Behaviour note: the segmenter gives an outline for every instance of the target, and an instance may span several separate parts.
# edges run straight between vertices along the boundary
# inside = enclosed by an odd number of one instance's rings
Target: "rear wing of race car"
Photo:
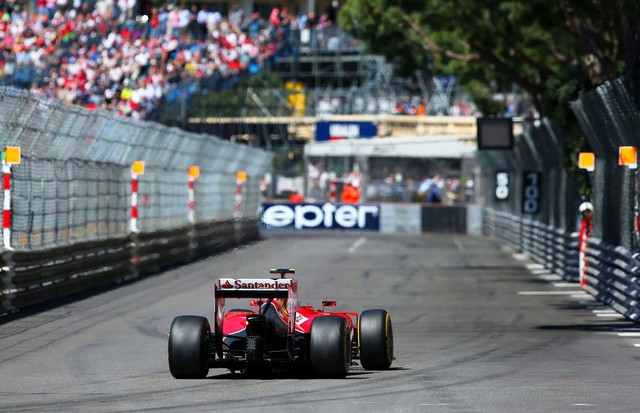
[[[215,298],[289,298],[291,288],[297,286],[297,282],[292,279],[250,278],[220,278],[215,285]]]
[[[297,293],[298,285],[296,279],[286,278],[219,278],[214,287],[214,296],[215,306],[214,313],[216,336],[221,337],[225,300],[228,298],[257,298],[274,299],[278,298],[287,300],[287,313],[289,314],[288,327],[289,333],[293,334],[295,330],[295,315],[298,308]]]

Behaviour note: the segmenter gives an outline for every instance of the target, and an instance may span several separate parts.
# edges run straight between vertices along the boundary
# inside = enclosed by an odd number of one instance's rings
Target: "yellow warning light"
[[[246,182],[248,177],[247,172],[243,170],[240,170],[236,172],[236,181],[238,184],[242,184]]]
[[[132,172],[138,175],[143,175],[145,170],[145,162],[141,160],[136,160],[138,161],[134,161],[131,168]]]
[[[620,166],[626,166],[630,169],[637,169],[637,148],[633,146],[620,146],[619,149],[619,158],[618,162]]]
[[[591,172],[595,171],[595,166],[596,158],[594,152],[580,152],[578,162],[579,168]]]
[[[190,165],[188,169],[188,176],[194,178],[198,178],[200,175],[200,167],[196,165]]]
[[[4,152],[4,159],[5,163],[12,165],[15,165],[20,164],[21,160],[21,148],[17,146],[6,146]]]

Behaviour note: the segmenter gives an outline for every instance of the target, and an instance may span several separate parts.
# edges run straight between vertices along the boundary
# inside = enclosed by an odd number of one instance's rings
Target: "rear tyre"
[[[169,368],[173,377],[177,379],[201,379],[206,377],[209,369],[208,364],[209,359],[208,348],[211,335],[209,322],[206,318],[198,316],[178,316],[173,321],[170,328],[168,347],[168,354]]]
[[[347,329],[345,320],[341,317],[328,316],[324,317],[315,318],[312,323],[310,338],[310,356],[311,366],[315,374],[320,377],[342,378],[346,376],[351,360],[350,338]]]
[[[382,370],[387,369],[391,366],[393,359],[393,335],[391,319],[389,314],[385,310],[377,309],[363,311],[360,316],[358,327],[360,360],[363,367],[367,370]]]

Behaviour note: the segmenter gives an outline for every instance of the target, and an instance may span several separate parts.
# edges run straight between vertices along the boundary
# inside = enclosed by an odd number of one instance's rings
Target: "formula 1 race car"
[[[169,370],[176,379],[190,379],[205,378],[210,368],[223,368],[248,374],[270,371],[297,368],[320,377],[345,377],[354,360],[359,359],[363,368],[369,370],[381,370],[389,368],[393,360],[393,335],[390,315],[385,310],[377,309],[356,312],[326,311],[326,307],[336,306],[335,301],[322,301],[322,310],[298,304],[298,282],[285,276],[296,274],[294,269],[282,269],[272,269],[270,273],[280,276],[271,278],[221,278],[216,282],[214,290],[214,328],[212,332],[207,318],[199,316],[179,316],[174,319],[170,328],[168,347]],[[225,301],[232,298],[250,299],[251,309],[238,309],[224,310]]]

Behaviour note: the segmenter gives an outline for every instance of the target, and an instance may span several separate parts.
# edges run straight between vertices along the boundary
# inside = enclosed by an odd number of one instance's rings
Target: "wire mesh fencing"
[[[596,169],[592,178],[594,211],[594,235],[609,245],[620,245],[626,248],[638,250],[640,247],[634,226],[638,207],[638,200],[636,180],[638,179],[636,170],[629,170],[618,166],[618,147],[623,146],[640,146],[640,138],[637,132],[640,125],[640,113],[625,85],[622,78],[604,84],[573,103],[572,108],[584,133],[596,155],[597,161]]]
[[[121,167],[109,164],[78,161],[34,160],[28,157],[19,165],[13,168],[12,185],[12,222],[11,245],[20,250],[26,250],[71,244],[82,241],[115,238],[126,236],[129,216],[127,210],[129,203],[127,187],[129,181]]]
[[[640,320],[640,305],[637,300],[640,285],[637,274],[640,263],[640,221],[639,176],[637,170],[619,165],[619,148],[623,146],[640,147],[640,137],[637,132],[640,126],[640,110],[624,82],[622,78],[606,83],[572,103],[572,108],[587,139],[596,156],[595,172],[591,173],[592,201],[594,207],[593,230],[585,251],[585,264],[584,279],[585,288],[600,301],[607,304],[631,320]]]
[[[508,170],[513,174],[517,206],[505,201],[490,200],[484,214],[485,232],[504,240],[568,280],[580,280],[581,286],[597,298],[631,320],[640,320],[640,305],[637,299],[640,289],[640,282],[637,275],[640,262],[640,180],[636,167],[620,165],[619,155],[620,147],[640,147],[640,111],[622,78],[604,84],[572,103],[572,108],[596,158],[595,171],[590,173],[593,210],[593,217],[579,215],[578,208],[580,202],[575,174],[562,167],[564,144],[562,134],[546,121],[525,127],[523,136],[517,141],[512,154],[515,168]],[[525,178],[528,170],[539,174],[542,184],[539,200],[540,208],[526,212],[528,183]],[[492,176],[501,166],[495,160],[496,154],[486,153],[481,156],[487,190],[492,189]],[[593,230],[589,231],[591,219]],[[503,152],[508,157],[511,153]]]
[[[51,301],[83,291],[96,289],[127,281],[190,261],[257,238],[261,178],[271,167],[271,155],[262,150],[151,123],[115,117],[110,113],[66,106],[36,97],[24,91],[0,87],[0,143],[1,147],[18,146],[22,152],[22,162],[10,165],[8,159],[2,159],[3,247],[0,256],[0,316],[36,304]],[[132,167],[133,161],[144,161],[144,171]]]
[[[480,156],[483,179],[484,196],[486,205],[483,222],[485,235],[493,235],[510,244],[516,249],[527,253],[546,268],[568,280],[578,280],[577,228],[578,192],[569,174],[562,166],[562,136],[548,121],[528,121],[523,126],[523,133],[516,137],[513,150],[491,151],[481,151]]]
[[[105,111],[90,111],[35,97],[27,92],[10,88],[0,88],[0,146],[20,146],[23,156],[22,163],[11,168],[11,244],[14,249],[26,251],[68,245],[85,241],[103,240],[128,236],[131,196],[131,164],[139,159],[145,162],[146,172],[139,177],[138,210],[139,231],[150,232],[182,227],[189,224],[188,174],[187,170],[192,165],[200,166],[201,174],[195,185],[196,223],[212,220],[234,219],[237,171],[245,171],[249,179],[242,187],[243,217],[257,218],[260,193],[258,185],[262,176],[270,169],[271,155],[259,149],[230,143],[209,135],[195,134],[157,124],[116,117]]]

